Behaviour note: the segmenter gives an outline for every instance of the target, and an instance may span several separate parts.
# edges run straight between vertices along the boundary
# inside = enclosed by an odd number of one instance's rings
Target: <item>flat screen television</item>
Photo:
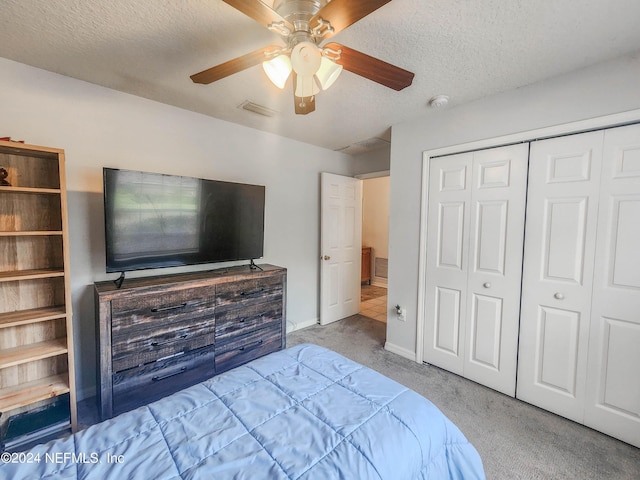
[[[110,168],[103,168],[104,192],[106,264],[106,272],[115,272],[241,260],[252,260],[263,257],[265,186],[254,185]]]

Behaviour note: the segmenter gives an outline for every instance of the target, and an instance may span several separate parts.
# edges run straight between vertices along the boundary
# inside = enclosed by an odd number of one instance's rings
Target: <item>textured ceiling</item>
[[[0,56],[22,63],[211,116],[335,150],[354,145],[350,152],[366,151],[368,145],[386,145],[373,139],[389,140],[389,126],[415,117],[438,114],[426,104],[437,93],[451,96],[450,107],[640,50],[640,0],[394,0],[332,38],[336,41],[416,73],[413,85],[397,92],[345,71],[331,89],[316,96],[316,111],[306,116],[294,115],[290,83],[283,92],[270,84],[259,65],[206,86],[193,84],[189,75],[270,44],[283,44],[280,38],[220,0],[55,0],[0,0]],[[266,117],[237,108],[247,100],[275,111],[275,116]]]

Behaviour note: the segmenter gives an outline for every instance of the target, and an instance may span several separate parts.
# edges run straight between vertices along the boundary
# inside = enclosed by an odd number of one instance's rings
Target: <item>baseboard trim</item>
[[[287,321],[287,327],[286,331],[289,333],[318,324],[320,320],[317,318],[306,320],[307,321],[297,322]]]
[[[389,351],[396,354],[413,361],[416,361],[416,353],[407,349],[391,343],[387,341],[384,346],[385,350]]]
[[[97,390],[96,386],[90,386],[88,387],[84,387],[81,389],[77,389],[76,392],[76,401],[79,402],[86,399],[97,396]]]
[[[373,277],[371,281],[371,285],[379,287],[386,288],[388,287],[387,281],[388,280],[381,277]]]

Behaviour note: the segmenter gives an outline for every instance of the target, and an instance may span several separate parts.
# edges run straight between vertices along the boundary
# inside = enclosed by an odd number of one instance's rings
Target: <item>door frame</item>
[[[320,268],[319,325],[326,325],[355,314],[359,313],[360,297],[360,272],[362,224],[362,180],[352,176],[325,172],[321,172],[320,179]],[[357,259],[352,270],[354,274],[351,286],[353,290],[353,313],[344,314],[344,306],[348,304],[342,301],[344,291],[348,292],[348,287],[344,286],[341,291],[337,292],[340,300],[337,313],[330,310],[327,305],[330,300],[328,288],[332,285],[327,265],[331,257],[326,254],[330,253],[330,245],[327,245],[327,228],[325,224],[329,197],[325,198],[325,186],[329,181],[329,177],[340,178],[342,182],[348,180],[357,186],[356,191],[357,195],[353,202],[356,208],[354,219],[356,234],[353,257]],[[345,230],[347,225],[338,221],[338,233],[339,237]],[[340,253],[345,253],[341,243],[338,248]],[[339,262],[343,262],[343,258],[339,254]],[[339,317],[334,316],[338,313]]]
[[[430,159],[432,158],[478,150],[534,141],[606,128],[616,127],[640,122],[640,109],[630,110],[630,111],[562,124],[476,141],[429,150],[423,151],[421,187],[418,271],[418,280],[416,330],[416,342],[415,361],[420,364],[424,363],[424,336],[426,316],[425,294],[427,285],[426,277],[427,242],[427,220],[429,189],[429,173]]]
[[[363,180],[363,195],[362,199],[363,203],[363,216],[364,214],[364,181],[372,179],[388,177],[390,180],[391,174],[390,170],[381,170],[383,171],[378,171],[355,175],[354,177],[358,179]],[[374,284],[375,269],[372,269],[371,273],[372,277],[370,284]],[[384,283],[384,287],[388,289],[388,277]],[[389,235],[389,228],[387,228],[387,242]],[[389,253],[387,249],[387,261],[388,259]],[[390,202],[390,198],[388,198],[386,202]],[[364,228],[364,220],[363,222],[363,230]],[[389,212],[389,216],[392,214]]]
[[[378,171],[355,175],[351,177],[359,180],[365,180],[374,178],[385,177],[390,177],[390,170],[381,170],[383,171]],[[323,297],[322,278],[320,278],[319,289],[319,312],[322,307],[323,303]],[[320,215],[320,231],[322,231],[322,215]],[[321,312],[318,317],[317,323],[321,324]],[[320,273],[322,270],[322,261],[321,259],[320,268]],[[359,276],[358,278],[358,284],[360,283]],[[322,244],[322,239],[320,239],[320,244]],[[322,250],[322,245],[320,245],[320,250]],[[361,197],[361,203],[363,201]],[[322,251],[320,255],[323,255]],[[350,176],[348,175],[342,175],[345,176]],[[322,273],[320,276],[322,277]]]

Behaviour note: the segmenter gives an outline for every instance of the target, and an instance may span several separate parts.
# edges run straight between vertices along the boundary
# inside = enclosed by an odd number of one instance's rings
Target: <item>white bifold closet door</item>
[[[594,270],[594,284],[587,370],[585,417],[584,424],[640,447],[640,125],[605,130],[603,153],[604,159],[601,182],[598,229]]]
[[[427,256],[425,310],[424,361],[444,368],[512,396],[515,392],[519,312],[528,148],[528,143],[430,159],[427,225]]]
[[[596,239],[603,131],[599,131],[531,143],[523,277],[517,397],[568,418],[581,422],[583,417],[593,272],[593,262]]]
[[[533,142],[531,146],[521,312],[517,397],[563,416],[585,424],[640,447],[640,126],[636,125]]]

